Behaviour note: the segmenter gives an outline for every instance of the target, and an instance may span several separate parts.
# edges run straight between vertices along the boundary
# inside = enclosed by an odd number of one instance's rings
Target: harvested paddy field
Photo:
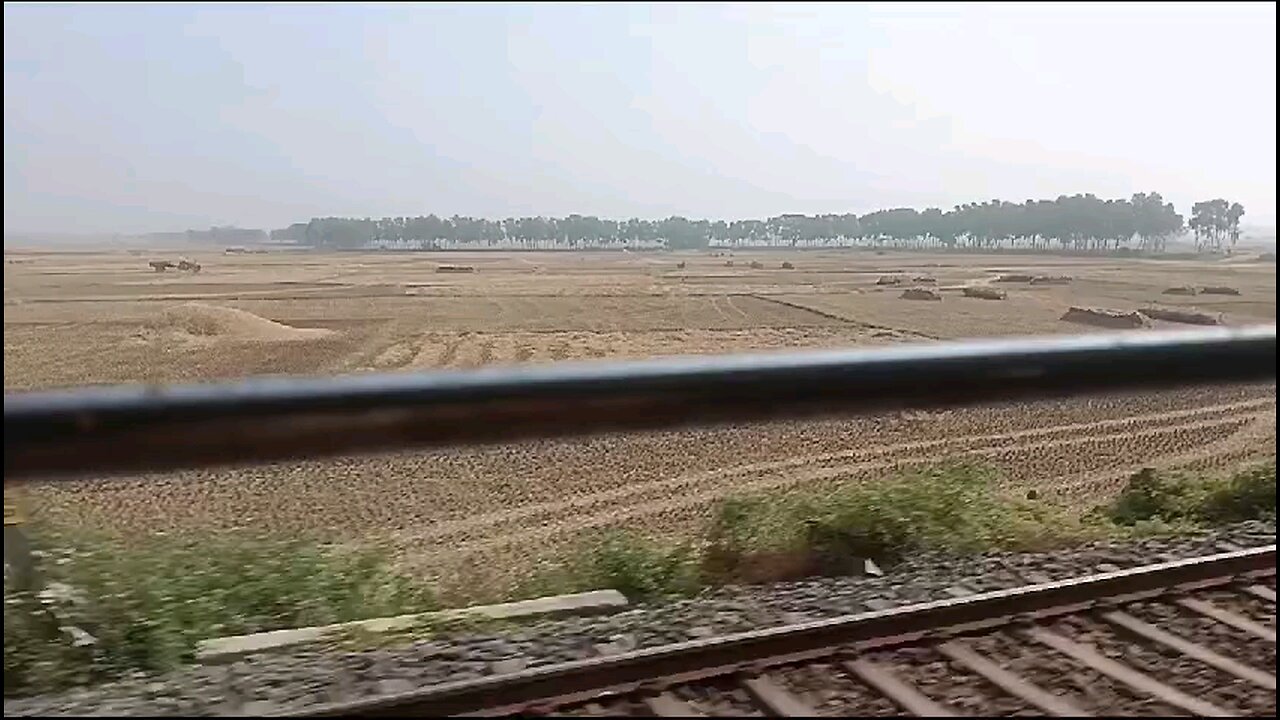
[[[5,391],[104,383],[200,381],[270,374],[333,374],[740,351],[843,347],[1019,334],[1078,333],[1098,329],[1060,319],[1073,306],[1129,313],[1151,306],[1203,311],[1231,326],[1275,321],[1274,263],[998,255],[844,252],[734,252],[732,259],[710,253],[330,253],[291,251],[256,255],[196,254],[201,273],[151,272],[145,255],[126,253],[7,253],[5,268]],[[1223,469],[1275,455],[1275,385],[1264,384],[975,407],[962,410],[716,428],[302,462],[35,486],[28,492],[31,513],[51,521],[136,535],[246,527],[356,541],[392,541],[404,563],[435,579],[448,599],[502,596],[538,560],[595,531],[624,526],[668,538],[697,537],[717,500],[726,496],[872,481],[896,470],[958,458],[981,459],[1000,469],[1010,490],[1032,489],[1082,508],[1118,490],[1128,473],[1145,466]],[[1164,293],[1182,287],[1230,286],[1240,295]],[[921,302],[901,297],[911,287],[929,287],[942,301]],[[1004,299],[966,296],[965,288],[995,288]],[[472,266],[475,273],[437,273],[441,264]],[[1192,327],[1151,319],[1146,328]]]

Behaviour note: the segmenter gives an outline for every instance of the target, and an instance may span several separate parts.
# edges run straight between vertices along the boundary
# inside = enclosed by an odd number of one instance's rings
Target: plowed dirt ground
[[[1127,311],[1154,303],[1223,313],[1227,325],[1275,322],[1275,265],[1265,263],[870,252],[734,252],[732,268],[712,253],[666,254],[620,253],[327,253],[294,251],[254,255],[196,254],[201,274],[152,273],[145,255],[130,253],[5,253],[5,391],[104,383],[199,381],[267,374],[335,374],[475,367],[491,364],[885,344],[1017,334],[1081,333],[1090,329],[1057,319],[1072,304]],[[439,580],[446,595],[500,594],[532,562],[591,530],[627,526],[674,538],[697,534],[715,500],[728,494],[871,481],[898,468],[960,457],[983,458],[1002,469],[1011,488],[1033,488],[1083,507],[1115,491],[1131,471],[1144,466],[1225,468],[1276,454],[1274,383],[979,407],[962,410],[734,427],[362,457],[38,486],[27,492],[32,513],[63,522],[136,534],[247,526],[345,539],[394,541],[408,563]],[[962,297],[961,286],[990,283],[1001,272],[1072,276],[1069,285],[998,284],[1009,296],[1001,301]],[[900,300],[902,288],[874,284],[883,275],[934,276],[942,302]],[[1179,285],[1232,285],[1240,296],[1167,296],[1161,290]],[[474,265],[475,274],[435,274],[440,263]]]

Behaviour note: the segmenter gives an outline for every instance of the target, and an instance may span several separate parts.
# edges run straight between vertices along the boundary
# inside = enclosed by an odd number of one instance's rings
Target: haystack
[[[1030,281],[1032,285],[1061,285],[1070,284],[1073,279],[1069,276],[1035,276]]]
[[[751,269],[763,269],[763,263],[756,261],[751,261],[749,265]]]
[[[1232,295],[1237,296],[1241,294],[1239,290],[1235,288],[1227,286],[1206,286],[1200,288],[1200,293],[1205,294]]]
[[[1155,307],[1141,308],[1138,312],[1147,317],[1152,319],[1196,325],[1221,325],[1223,321],[1221,313],[1213,314],[1191,310]]]
[[[994,282],[1001,283],[1026,283],[1030,282],[1035,278],[1031,275],[1027,274],[1003,274],[994,279]]]
[[[877,280],[876,285],[887,286],[898,285],[902,283],[902,278],[899,276],[880,276]]]
[[[912,277],[912,282],[923,284],[937,284],[937,279],[931,276],[923,275]]]
[[[991,300],[1004,300],[1007,296],[1004,291],[984,286],[969,286],[963,288],[963,296]]]
[[[789,270],[790,269],[794,269],[794,265],[791,262],[785,261],[781,263],[781,268]]]
[[[1102,327],[1115,328],[1132,328],[1145,327],[1150,323],[1138,312],[1128,312],[1097,308],[1087,308],[1072,306],[1067,311],[1059,320]]]
[[[475,273],[475,268],[471,266],[459,265],[441,265],[436,268],[436,273]]]
[[[1178,286],[1176,287],[1170,287],[1161,292],[1163,293],[1161,294],[1170,295],[1193,296],[1197,294],[1197,289],[1192,286]]]
[[[151,323],[152,329],[185,335],[200,339],[215,339],[249,341],[290,341],[314,339],[333,335],[334,331],[321,328],[297,328],[267,319],[241,309],[191,302],[166,309],[159,318]]]
[[[911,288],[904,291],[899,297],[903,299],[914,300],[941,301],[942,299],[940,294],[933,290],[924,288]]]

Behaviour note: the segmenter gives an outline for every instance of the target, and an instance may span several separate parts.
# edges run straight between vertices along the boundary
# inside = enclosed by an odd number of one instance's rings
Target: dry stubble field
[[[1275,265],[1248,261],[1192,261],[870,252],[734,252],[733,263],[709,253],[330,253],[289,251],[258,255],[197,255],[205,270],[197,275],[150,272],[147,254],[5,252],[5,391],[99,383],[196,381],[275,373],[322,374],[474,367],[484,364],[879,344],[1015,334],[1077,333],[1091,329],[1057,319],[1072,304],[1131,310],[1154,302],[1223,313],[1228,325],[1275,321]],[[672,537],[696,535],[715,500],[725,495],[870,480],[899,468],[956,457],[982,458],[1003,469],[1010,487],[1032,487],[1082,507],[1116,490],[1127,473],[1142,466],[1222,468],[1275,454],[1275,387],[1274,383],[980,407],[963,410],[773,424],[287,463],[32,487],[28,499],[33,513],[57,521],[133,534],[247,526],[345,539],[393,541],[406,562],[437,581],[448,600],[501,595],[533,561],[596,529],[625,526]],[[1004,302],[962,297],[958,288],[1015,272],[1072,276],[1070,285],[1001,285],[1010,295]],[[935,277],[942,302],[902,300],[900,288],[876,286],[881,274]],[[1232,285],[1241,295],[1166,296],[1160,291],[1176,285]],[[475,274],[436,274],[439,263],[473,264]]]

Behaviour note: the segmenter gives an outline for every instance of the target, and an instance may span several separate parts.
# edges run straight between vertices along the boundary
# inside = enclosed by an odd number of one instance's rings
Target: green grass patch
[[[673,546],[627,533],[611,533],[580,548],[569,562],[539,573],[532,588],[541,593],[615,588],[634,600],[692,593],[703,587],[735,583],[765,582],[858,572],[864,558],[886,567],[921,551],[960,555],[994,550],[1033,551],[1073,545],[1091,540],[1185,533],[1214,525],[1275,516],[1275,463],[1269,463],[1226,476],[1144,471],[1135,474],[1114,502],[1082,513],[1029,493],[1015,495],[1003,491],[998,472],[985,464],[950,463],[865,482],[847,483],[828,491],[789,491],[727,498],[717,505],[706,537],[699,543]]]
[[[549,563],[536,570],[531,579],[521,585],[515,593],[517,597],[534,597],[543,595],[590,591],[604,588],[617,590],[632,601],[691,594],[701,587],[697,550],[693,545],[663,543],[633,532],[619,531],[606,531],[582,543],[563,562]]]
[[[196,642],[209,638],[431,610],[437,605],[428,589],[389,568],[386,553],[376,549],[344,550],[302,540],[284,540],[236,534],[180,539],[161,537],[126,544],[110,537],[60,534],[46,528],[34,534],[45,589],[38,593],[15,591],[5,577],[5,693],[36,692],[119,677],[133,671],[161,672],[191,660]]]
[[[755,582],[816,575],[846,574],[865,558],[889,565],[919,551],[972,552],[994,549],[1040,549],[1106,534],[1097,523],[1079,520],[1058,507],[1036,500],[1009,497],[998,492],[998,475],[991,468],[976,464],[949,464],[906,473],[874,482],[850,483],[826,493],[789,493],[727,500],[720,504],[711,529],[703,572],[711,582]]]

